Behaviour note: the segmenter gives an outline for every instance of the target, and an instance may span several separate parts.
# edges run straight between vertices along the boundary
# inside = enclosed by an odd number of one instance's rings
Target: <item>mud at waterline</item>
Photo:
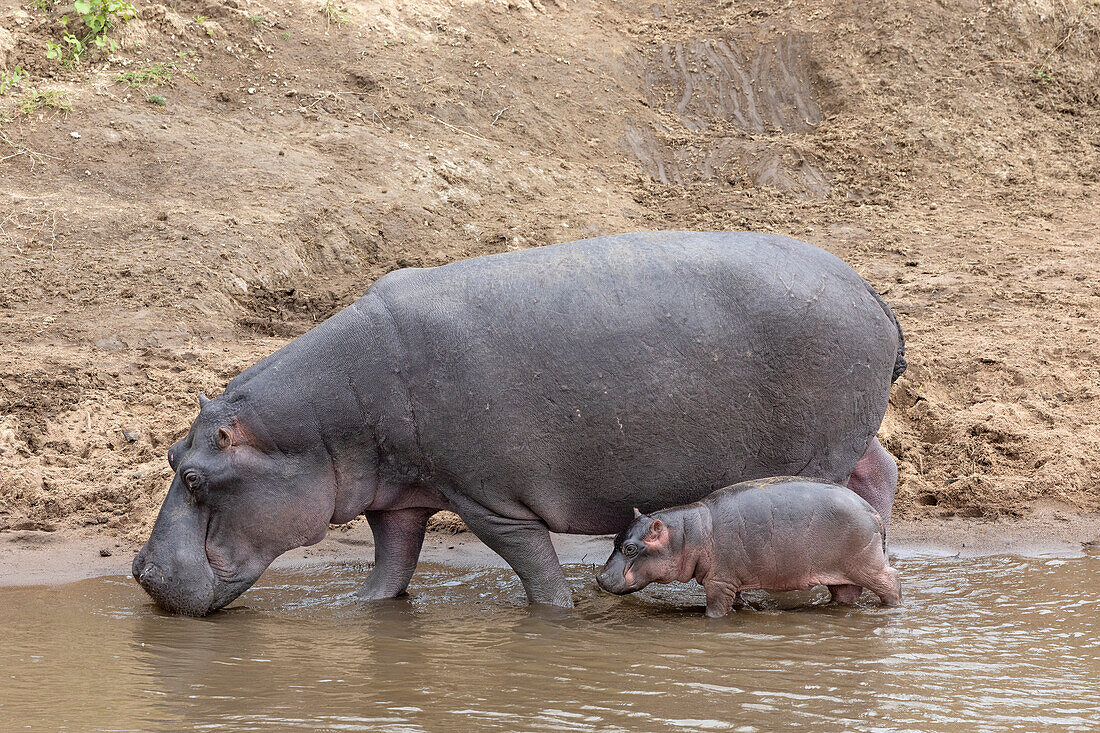
[[[12,728],[66,725],[80,730],[201,728],[211,730],[341,729],[346,730],[771,730],[824,726],[856,730],[1089,730],[1100,714],[1100,623],[1094,600],[1100,593],[1100,554],[1094,549],[1058,557],[988,556],[962,559],[901,550],[894,562],[904,580],[906,606],[884,610],[868,598],[856,608],[829,606],[825,590],[783,594],[749,593],[750,608],[719,620],[703,619],[698,587],[661,585],[622,599],[596,590],[590,565],[567,566],[578,607],[572,611],[529,609],[514,575],[502,568],[422,564],[407,598],[364,605],[349,596],[364,575],[362,565],[345,563],[271,571],[231,609],[200,620],[159,614],[129,577],[108,576],[60,586],[0,588],[6,638],[0,659],[7,678],[0,688],[0,713]]]

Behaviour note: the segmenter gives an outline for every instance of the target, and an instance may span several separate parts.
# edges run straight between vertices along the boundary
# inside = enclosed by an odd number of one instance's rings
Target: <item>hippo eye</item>
[[[634,557],[638,552],[638,548],[634,543],[630,543],[623,545],[622,550],[624,556],[629,557]]]
[[[189,470],[184,473],[183,478],[184,483],[187,489],[192,490],[196,489],[199,484],[199,476],[195,470]]]

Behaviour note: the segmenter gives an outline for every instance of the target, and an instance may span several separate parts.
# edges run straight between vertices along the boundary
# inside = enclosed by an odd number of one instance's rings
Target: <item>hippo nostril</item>
[[[146,563],[144,566],[136,576],[137,579],[140,584],[144,585],[153,580],[159,572],[159,569],[153,563]]]

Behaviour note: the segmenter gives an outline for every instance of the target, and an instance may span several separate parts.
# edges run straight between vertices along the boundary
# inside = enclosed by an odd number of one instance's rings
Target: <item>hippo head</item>
[[[200,398],[200,411],[187,436],[169,448],[168,461],[175,474],[150,536],[134,560],[132,571],[136,580],[161,608],[173,613],[201,616],[222,608],[248,589],[275,557],[292,548],[317,542],[323,537],[334,514],[335,479],[330,456],[322,440],[286,440],[286,425],[278,425],[278,416],[264,415],[249,407],[246,400]]]
[[[676,580],[678,564],[670,549],[670,534],[668,526],[660,519],[645,515],[634,509],[635,517],[632,523],[615,538],[613,552],[597,576],[597,583],[602,589],[618,595],[628,594],[640,590],[652,582],[669,582]]]

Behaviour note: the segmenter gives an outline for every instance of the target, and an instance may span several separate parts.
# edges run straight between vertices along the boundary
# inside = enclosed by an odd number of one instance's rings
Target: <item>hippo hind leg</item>
[[[831,596],[831,602],[849,605],[854,605],[858,600],[862,592],[862,587],[858,585],[846,584],[842,585],[828,585]]]
[[[367,511],[366,516],[374,536],[375,552],[375,565],[367,580],[357,591],[356,596],[363,600],[378,600],[398,597],[405,593],[417,564],[425,533],[428,520],[437,510],[424,508],[410,508],[394,511]]]
[[[892,507],[896,493],[898,474],[897,465],[894,459],[883,447],[877,438],[873,438],[869,446],[858,462],[847,483],[847,487],[864,499],[877,511],[882,520],[884,534],[888,530]]]
[[[572,596],[546,525],[541,521],[510,518],[495,514],[479,504],[461,497],[451,497],[452,507],[469,528],[471,532],[506,561],[519,577],[530,603],[550,605],[567,608],[573,608]]]
[[[877,576],[865,580],[867,587],[878,595],[885,606],[898,606],[902,604],[901,587],[897,571],[886,565]]]

